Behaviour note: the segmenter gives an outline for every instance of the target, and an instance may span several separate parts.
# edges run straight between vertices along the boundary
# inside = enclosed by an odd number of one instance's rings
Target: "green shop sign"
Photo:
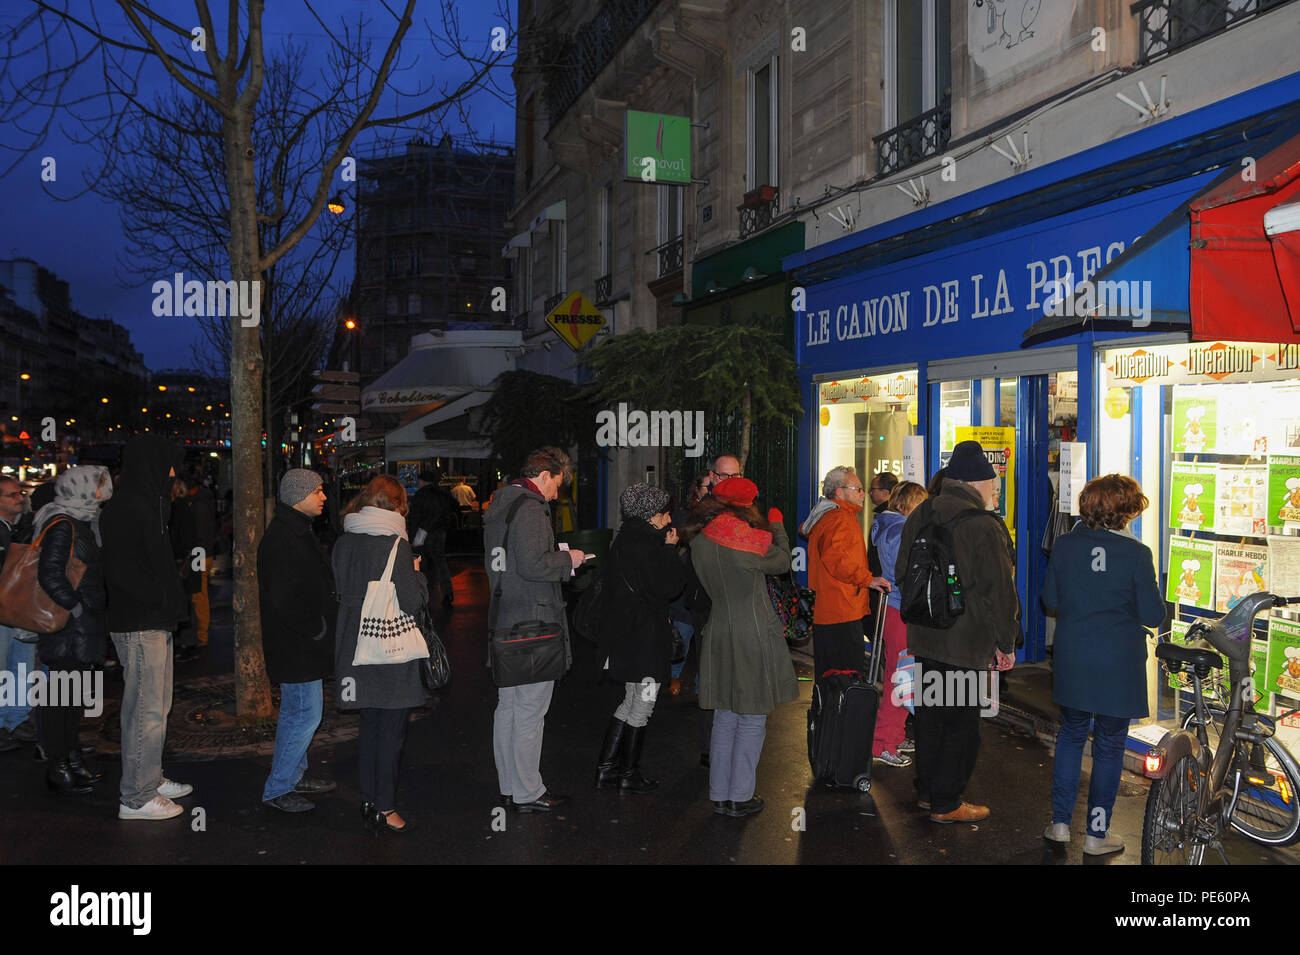
[[[691,180],[691,142],[689,117],[668,115],[628,110],[625,114],[625,134],[626,178],[639,181],[676,184],[688,184]]]

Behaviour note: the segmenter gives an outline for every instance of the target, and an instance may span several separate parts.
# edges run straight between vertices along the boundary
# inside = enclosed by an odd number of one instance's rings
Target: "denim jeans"
[[[22,642],[16,639],[17,629],[7,626],[0,626],[0,673],[7,672],[11,674],[9,681],[16,691],[19,702],[15,705],[0,705],[0,728],[11,731],[25,721],[29,714],[27,686],[17,686],[19,663],[24,665],[26,675],[30,676],[35,671],[36,645]]]
[[[709,787],[711,800],[745,802],[753,797],[756,784],[756,770],[766,735],[766,714],[740,714],[727,710],[717,709],[714,713],[710,750],[710,770]]]
[[[167,631],[111,632],[123,672],[124,688],[121,706],[121,750],[122,758],[121,803],[131,808],[141,808],[153,799],[163,780],[162,763],[167,717],[172,705],[173,673],[172,638]]]
[[[1051,797],[1054,823],[1070,823],[1079,788],[1083,750],[1091,728],[1093,738],[1092,757],[1093,761],[1088,800],[1087,835],[1104,837],[1109,828],[1123,767],[1123,758],[1130,720],[1085,712],[1061,705],[1061,725],[1057,736]]]
[[[310,682],[281,684],[281,701],[278,718],[272,767],[263,792],[263,801],[268,801],[293,791],[307,769],[307,754],[312,738],[322,719],[323,708],[322,679]]]

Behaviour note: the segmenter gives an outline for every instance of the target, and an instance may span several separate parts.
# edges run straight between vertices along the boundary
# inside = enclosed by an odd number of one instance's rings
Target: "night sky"
[[[101,155],[89,146],[77,146],[56,130],[48,142],[0,178],[0,208],[4,208],[5,235],[0,241],[0,258],[29,257],[68,282],[74,308],[90,318],[112,318],[126,327],[150,370],[193,367],[192,346],[200,340],[193,319],[153,317],[151,283],[124,276],[117,264],[126,247],[116,205],[92,193],[67,199],[85,188],[82,177],[98,167]],[[320,58],[307,75],[319,75],[326,65],[327,35],[301,0],[270,0],[264,20],[267,56],[288,39],[306,43]],[[440,58],[428,38],[429,26],[442,33],[441,20],[427,25],[419,18],[439,16],[436,2],[419,0],[415,23],[403,42],[403,57],[415,69],[394,81],[403,89],[413,89],[417,74],[451,82],[468,73],[465,64]],[[469,101],[469,128],[453,113],[444,127],[454,135],[468,134],[509,144],[514,138],[513,106],[484,91]],[[361,14],[371,19],[366,35],[373,39],[371,62],[377,64],[392,30],[392,21],[383,6],[371,0],[316,0],[311,6],[331,29],[345,21],[354,24]],[[502,24],[495,1],[456,0],[455,9],[466,48],[484,51],[493,27]],[[116,36],[137,40],[113,4],[95,0],[106,30]],[[179,25],[198,25],[193,3],[167,2],[151,5]],[[73,79],[77,92],[102,89],[102,73],[90,63]],[[0,31],[10,32],[22,17],[27,0],[9,0],[0,16]],[[513,60],[513,41],[504,65],[495,71],[497,87],[513,100],[509,65]],[[41,184],[41,159],[47,155],[57,158],[58,181]],[[145,74],[154,91],[163,92],[176,88],[158,68]],[[363,156],[375,151],[375,133],[364,130],[352,154]],[[0,142],[9,147],[30,141],[11,127],[0,134]],[[349,251],[336,278],[350,281],[353,261]],[[389,95],[376,113],[392,114],[395,97]],[[218,48],[224,49],[224,22],[217,20]],[[396,136],[401,143],[417,131],[414,125]],[[0,160],[6,168],[16,157],[6,150]],[[413,109],[413,100],[403,97],[400,104],[403,112]],[[215,18],[226,6],[220,2],[210,4]],[[80,12],[91,4],[78,0],[71,6]],[[401,0],[393,0],[387,5],[400,10]],[[511,31],[515,6],[511,0]]]

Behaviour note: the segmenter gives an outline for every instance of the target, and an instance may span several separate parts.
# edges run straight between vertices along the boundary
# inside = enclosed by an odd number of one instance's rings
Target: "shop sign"
[[[399,388],[365,392],[363,396],[362,406],[367,409],[377,409],[406,407],[445,402],[454,397],[467,393],[470,389],[466,388],[441,389],[437,388],[416,388]]]
[[[1295,378],[1300,368],[1300,346],[1289,344],[1215,342],[1142,347],[1107,351],[1104,358],[1108,384],[1111,388],[1152,383],[1161,385],[1247,382]]]
[[[820,390],[820,401],[823,403],[836,403],[842,400],[848,396],[848,389],[843,383],[836,381],[822,383]]]
[[[691,180],[691,163],[690,118],[685,116],[676,116],[629,110],[625,114],[624,148],[626,159],[625,176],[630,180],[658,183],[689,184]]]
[[[924,466],[924,437],[919,435],[910,435],[903,438],[902,471],[901,480],[925,485]]]
[[[580,291],[573,291],[561,301],[546,318],[546,324],[572,349],[577,351],[584,347],[606,324],[606,320],[598,308]]]
[[[998,477],[997,497],[991,510],[1003,518],[1014,540],[1015,469],[1014,452],[1016,442],[1014,427],[994,427],[964,426],[956,428],[956,443],[968,440],[978,441]],[[947,463],[948,452],[944,457],[943,464]]]

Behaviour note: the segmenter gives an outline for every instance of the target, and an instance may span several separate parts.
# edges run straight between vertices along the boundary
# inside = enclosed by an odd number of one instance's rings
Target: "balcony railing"
[[[612,293],[612,274],[607,274],[596,279],[595,286],[595,298],[594,303],[600,305],[606,304],[610,300]]]
[[[1238,23],[1281,6],[1291,0],[1141,0],[1129,8],[1139,20],[1140,41],[1139,64],[1145,64],[1228,29]]]
[[[510,323],[513,328],[519,330],[527,330],[529,326],[530,311],[524,311],[514,316]]]
[[[913,118],[874,138],[877,155],[877,175],[882,177],[890,175],[940,153],[946,148],[951,132],[951,100]]]
[[[743,240],[771,226],[776,216],[779,206],[779,191],[769,187],[747,194],[745,203],[737,207],[740,215],[740,238]]]
[[[542,59],[552,65],[545,69],[545,94],[550,122],[553,127],[613,58],[660,0],[607,0],[596,15],[571,35],[555,34],[541,46]]]
[[[683,236],[678,236],[650,250],[650,254],[656,254],[658,259],[657,278],[662,278],[681,271],[683,267]]]
[[[558,292],[545,298],[543,311],[544,315],[549,315],[560,303],[565,297],[566,292]]]

